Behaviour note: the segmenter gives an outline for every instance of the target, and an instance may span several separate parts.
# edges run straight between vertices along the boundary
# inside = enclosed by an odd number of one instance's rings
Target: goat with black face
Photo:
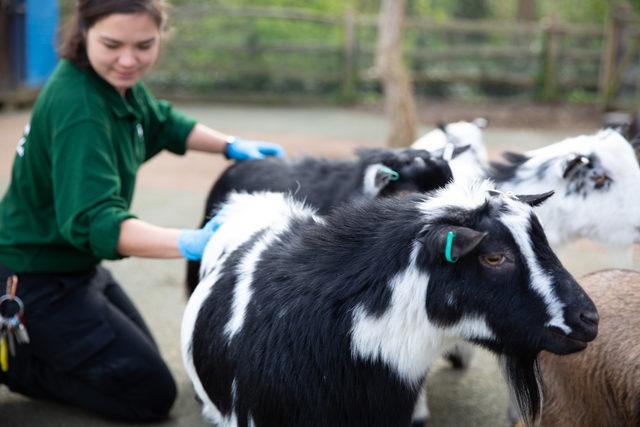
[[[211,189],[206,202],[202,227],[232,192],[244,192],[251,193],[263,191],[285,192],[317,209],[320,214],[325,214],[338,205],[361,198],[385,197],[402,192],[426,192],[445,186],[453,177],[448,162],[442,159],[444,152],[442,148],[431,152],[420,149],[357,149],[357,159],[337,160],[309,157],[294,160],[271,157],[256,161],[235,163],[223,172]],[[190,261],[187,267],[187,291],[190,295],[199,281],[200,262]],[[453,158],[469,149],[469,145],[462,145],[455,148],[452,154]]]
[[[203,414],[221,426],[371,426],[410,425],[413,409],[429,365],[440,355],[446,337],[458,337],[480,344],[500,355],[509,382],[526,419],[534,421],[540,410],[541,400],[535,358],[542,349],[563,355],[581,350],[596,336],[598,319],[595,306],[554,255],[531,208],[550,195],[515,197],[495,191],[490,182],[467,184],[455,182],[430,194],[409,194],[342,205],[324,217],[318,217],[314,210],[282,194],[233,195],[223,209],[230,214],[209,244],[203,259],[203,279],[188,302],[182,324],[182,350],[185,367],[204,406]]]

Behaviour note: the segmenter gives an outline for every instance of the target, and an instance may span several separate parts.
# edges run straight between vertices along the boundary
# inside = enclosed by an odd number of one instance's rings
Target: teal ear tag
[[[380,170],[388,174],[389,174],[391,182],[392,181],[397,181],[400,177],[399,173],[392,169],[383,165],[382,164],[379,168],[379,170]]]
[[[454,263],[458,261],[458,257],[454,258],[452,258],[451,252],[453,243],[455,236],[455,232],[451,231],[449,231],[447,235],[447,238],[445,250],[445,256],[446,260],[450,263]]]

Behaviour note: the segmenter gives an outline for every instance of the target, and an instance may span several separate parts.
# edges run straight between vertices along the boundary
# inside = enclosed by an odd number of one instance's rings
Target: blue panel
[[[28,86],[37,87],[44,83],[53,70],[57,62],[57,55],[55,49],[56,39],[56,35],[59,19],[58,6],[57,1],[47,0],[27,0],[26,45],[27,49],[26,68],[26,83]]]

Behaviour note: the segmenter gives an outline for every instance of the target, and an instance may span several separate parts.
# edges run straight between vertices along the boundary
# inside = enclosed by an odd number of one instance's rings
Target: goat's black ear
[[[539,206],[541,204],[554,194],[554,190],[548,192],[540,194],[532,195],[516,195],[516,198],[520,201],[528,204],[533,207]]]
[[[616,123],[618,124],[613,124],[606,127],[606,129],[610,129],[615,131],[617,132],[624,137],[627,138],[630,136],[629,133],[630,124],[628,123]]]
[[[574,154],[569,157],[565,162],[563,168],[563,173],[562,177],[565,179],[569,178],[577,172],[581,168],[589,164],[590,162],[589,158],[586,156],[578,154]]]
[[[638,133],[629,141],[632,146],[632,147],[636,148],[640,147],[640,133]]]
[[[444,258],[446,253],[449,232],[454,232],[451,241],[451,249],[450,256],[454,261],[466,255],[474,250],[488,234],[487,232],[480,232],[470,228],[457,226],[441,226],[435,234],[435,239],[430,244],[436,247],[431,248],[438,253]]]
[[[448,143],[444,147],[430,152],[431,156],[435,158],[443,159],[449,161],[454,158],[468,150],[471,146],[470,144],[464,145],[459,147],[452,143]],[[450,159],[446,157],[450,155]],[[448,148],[451,146],[452,148]]]
[[[465,144],[467,145],[457,146],[455,147],[452,154],[452,159],[465,152],[471,148],[471,145],[469,144]]]
[[[447,123],[443,121],[439,121],[436,126],[436,127],[442,131],[446,134],[447,133],[446,129]]]

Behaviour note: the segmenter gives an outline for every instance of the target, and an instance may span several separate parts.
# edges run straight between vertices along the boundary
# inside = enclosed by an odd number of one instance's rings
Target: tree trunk
[[[389,147],[404,147],[410,145],[416,138],[416,110],[413,95],[413,86],[408,72],[403,63],[402,52],[402,35],[405,11],[405,0],[382,0],[379,16],[378,27],[377,69],[383,84],[385,113],[390,121],[390,133],[387,138],[386,142]]]

